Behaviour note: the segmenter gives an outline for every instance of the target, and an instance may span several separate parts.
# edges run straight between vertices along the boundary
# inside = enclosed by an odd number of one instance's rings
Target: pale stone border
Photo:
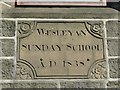
[[[110,56],[107,58],[111,59],[115,58],[114,59],[120,58],[120,56]]]
[[[110,77],[109,72],[109,63],[108,56],[108,52],[107,47],[108,49],[107,44],[107,35],[106,24],[107,20],[104,20],[104,51],[106,63],[107,69],[107,79],[111,78]]]
[[[92,1],[94,2],[90,1],[87,1],[83,2],[85,1],[75,2],[74,0],[70,1],[69,0],[65,2],[62,2],[58,1],[54,2],[46,1],[47,2],[41,1],[41,2],[33,0],[34,1],[30,0],[32,1],[22,0],[24,1],[20,0],[16,0],[17,6],[19,6],[26,5],[24,6],[30,5],[35,6],[35,5],[39,6],[43,6],[47,5],[52,6],[57,6],[55,5],[60,6],[69,6],[67,5],[76,6],[106,6],[107,5],[107,1],[106,0]]]
[[[64,21],[67,22],[65,21],[73,22],[71,21],[75,22],[79,22],[84,20],[85,21],[113,21],[120,20],[120,19],[50,19],[46,18],[48,19],[44,18],[0,18],[0,20],[9,20],[16,21],[20,20],[19,21],[25,20],[28,21],[30,20],[33,21],[31,20],[36,21],[42,21],[40,22],[47,21]]]

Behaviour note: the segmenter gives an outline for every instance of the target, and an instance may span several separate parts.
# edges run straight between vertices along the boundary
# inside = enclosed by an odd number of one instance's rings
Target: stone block
[[[12,37],[15,36],[15,22],[14,21],[4,20],[2,21],[0,21],[2,25],[0,27],[1,31],[1,35],[0,36],[8,37]]]
[[[120,81],[110,81],[107,83],[107,86],[108,88],[112,88],[112,90],[119,90],[120,89]],[[115,89],[115,88],[118,88],[118,89]],[[113,89],[114,88],[114,89]]]
[[[0,77],[1,80],[8,79],[12,80],[14,77],[14,70],[15,72],[14,64],[14,60],[10,59],[11,60],[5,59],[1,59],[0,61],[0,65],[1,69],[0,71],[1,79]]]
[[[82,82],[74,81],[75,82],[70,81],[72,82],[61,82],[60,84],[62,89],[63,88],[105,88],[104,82],[98,82],[88,81],[84,82],[86,81]]]
[[[42,88],[40,90],[47,88],[48,88],[48,89],[49,90],[49,89],[50,88],[54,89],[52,88],[57,88],[57,84],[53,82],[18,82],[16,83],[12,83],[2,84],[2,88],[22,88],[20,89],[26,88],[26,89],[24,90],[27,90],[27,88],[28,88],[30,88],[28,90],[29,90],[30,89],[31,90],[32,88],[36,89],[34,88]]]
[[[2,36],[2,21],[0,21],[0,36]]]
[[[109,8],[100,8],[92,7],[86,8],[88,7],[78,8],[73,8],[75,7],[67,8],[58,8],[60,7],[52,8],[39,8],[33,7],[35,8],[18,8],[5,10],[3,13],[3,17],[9,17],[11,16],[17,18],[51,18],[51,19],[55,18],[59,19],[57,18],[70,19],[105,19],[118,18],[118,16],[119,12],[117,10]]]
[[[14,56],[15,54],[15,48],[14,44],[15,44],[14,40],[10,39],[9,40],[7,39],[2,39],[1,41],[0,39],[0,44],[2,47],[2,56]]]
[[[120,65],[119,67],[120,63],[120,59],[110,59],[109,62],[110,74],[110,78],[120,78],[120,73],[119,75],[120,71]]]
[[[119,45],[120,39],[111,39],[113,40],[109,40],[107,41],[108,49],[108,55],[111,56],[120,56],[119,53],[120,55],[119,50]]]
[[[110,37],[120,37],[120,32],[119,34],[120,30],[119,27],[120,29],[120,21],[108,21],[106,25],[107,31],[107,36]]]
[[[11,83],[1,83],[0,85],[2,89],[9,88],[13,88],[13,84]]]
[[[0,9],[1,7],[0,12],[0,19],[2,16],[2,3],[0,1]]]

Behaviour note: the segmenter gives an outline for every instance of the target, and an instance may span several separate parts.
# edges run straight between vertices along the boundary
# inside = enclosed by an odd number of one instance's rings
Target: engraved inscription
[[[100,61],[104,59],[103,54],[103,22],[99,21],[100,22],[76,22],[78,23],[72,22],[50,22],[30,21],[21,21],[19,22],[18,31],[18,39],[19,43],[18,48],[18,63],[21,62],[20,64],[25,66],[30,69],[25,69],[27,70],[31,70],[30,74],[31,73],[33,73],[32,79],[33,78],[82,78],[89,78],[90,73],[93,67],[92,65],[100,60]],[[27,72],[28,74],[29,76],[29,72]]]

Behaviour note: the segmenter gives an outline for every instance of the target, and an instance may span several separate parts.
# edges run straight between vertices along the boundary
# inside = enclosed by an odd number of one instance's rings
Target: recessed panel
[[[18,57],[17,61],[18,63],[18,68],[23,67],[28,70],[32,78],[89,78],[91,74],[94,67],[100,62],[104,61],[104,57],[103,50],[104,52],[103,41],[103,22],[90,22],[83,21],[77,22],[66,22],[46,21],[45,22],[39,21],[20,21],[18,25]],[[20,72],[19,70],[18,73]]]

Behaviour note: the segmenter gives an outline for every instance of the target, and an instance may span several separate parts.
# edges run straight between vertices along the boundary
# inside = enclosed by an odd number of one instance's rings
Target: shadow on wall
[[[107,6],[117,10],[120,11],[120,0],[107,0]]]

